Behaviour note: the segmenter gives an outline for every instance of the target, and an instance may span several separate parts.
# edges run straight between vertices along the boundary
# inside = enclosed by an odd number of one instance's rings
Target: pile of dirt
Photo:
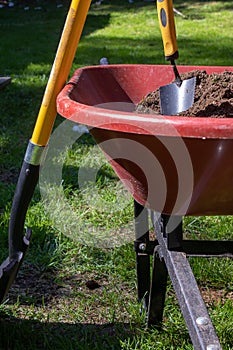
[[[229,118],[233,117],[233,72],[225,71],[222,73],[213,73],[209,75],[205,71],[195,70],[181,75],[182,80],[196,76],[196,86],[193,106],[186,111],[179,114],[180,116],[201,117],[210,117],[223,118],[225,117]],[[155,90],[147,95],[143,99],[136,107],[136,112],[139,113],[160,114],[159,94],[159,90]]]

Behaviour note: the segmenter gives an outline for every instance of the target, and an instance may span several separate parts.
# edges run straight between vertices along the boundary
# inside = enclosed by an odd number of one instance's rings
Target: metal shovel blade
[[[196,82],[196,77],[194,77],[189,79],[183,80],[180,87],[176,82],[163,86],[159,87],[160,99],[160,107],[162,115],[176,115],[190,108],[194,101],[194,97]]]

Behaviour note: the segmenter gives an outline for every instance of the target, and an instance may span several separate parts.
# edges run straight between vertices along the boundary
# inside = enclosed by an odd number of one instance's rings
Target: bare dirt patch
[[[227,300],[231,300],[233,303],[233,292],[231,291],[226,291],[226,289],[210,288],[203,288],[205,287],[201,288],[201,292],[203,299],[205,302],[207,306],[215,305],[218,304],[223,305],[226,301]]]

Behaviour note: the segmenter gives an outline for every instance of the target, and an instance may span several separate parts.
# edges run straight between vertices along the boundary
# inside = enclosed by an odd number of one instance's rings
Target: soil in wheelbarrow
[[[233,117],[233,72],[227,71],[220,73],[213,73],[209,75],[204,70],[197,70],[186,73],[180,75],[182,79],[187,79],[196,76],[196,86],[193,106],[187,110],[179,114],[180,116],[201,117],[229,118]],[[144,97],[136,107],[136,113],[156,114],[160,114],[159,94],[159,90],[155,90]]]

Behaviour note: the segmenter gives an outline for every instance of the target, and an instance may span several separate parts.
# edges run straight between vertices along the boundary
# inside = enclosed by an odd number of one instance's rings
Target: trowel
[[[175,77],[175,81],[173,83],[163,86],[159,87],[160,98],[160,102],[161,114],[166,115],[176,115],[190,108],[194,101],[194,96],[196,83],[196,79],[195,77],[188,79],[182,81],[175,63],[175,61],[179,56],[177,43],[176,39],[175,20],[174,22],[173,0],[157,0],[157,5],[159,22],[162,35],[163,44],[164,46],[165,60],[171,62],[173,69]]]

